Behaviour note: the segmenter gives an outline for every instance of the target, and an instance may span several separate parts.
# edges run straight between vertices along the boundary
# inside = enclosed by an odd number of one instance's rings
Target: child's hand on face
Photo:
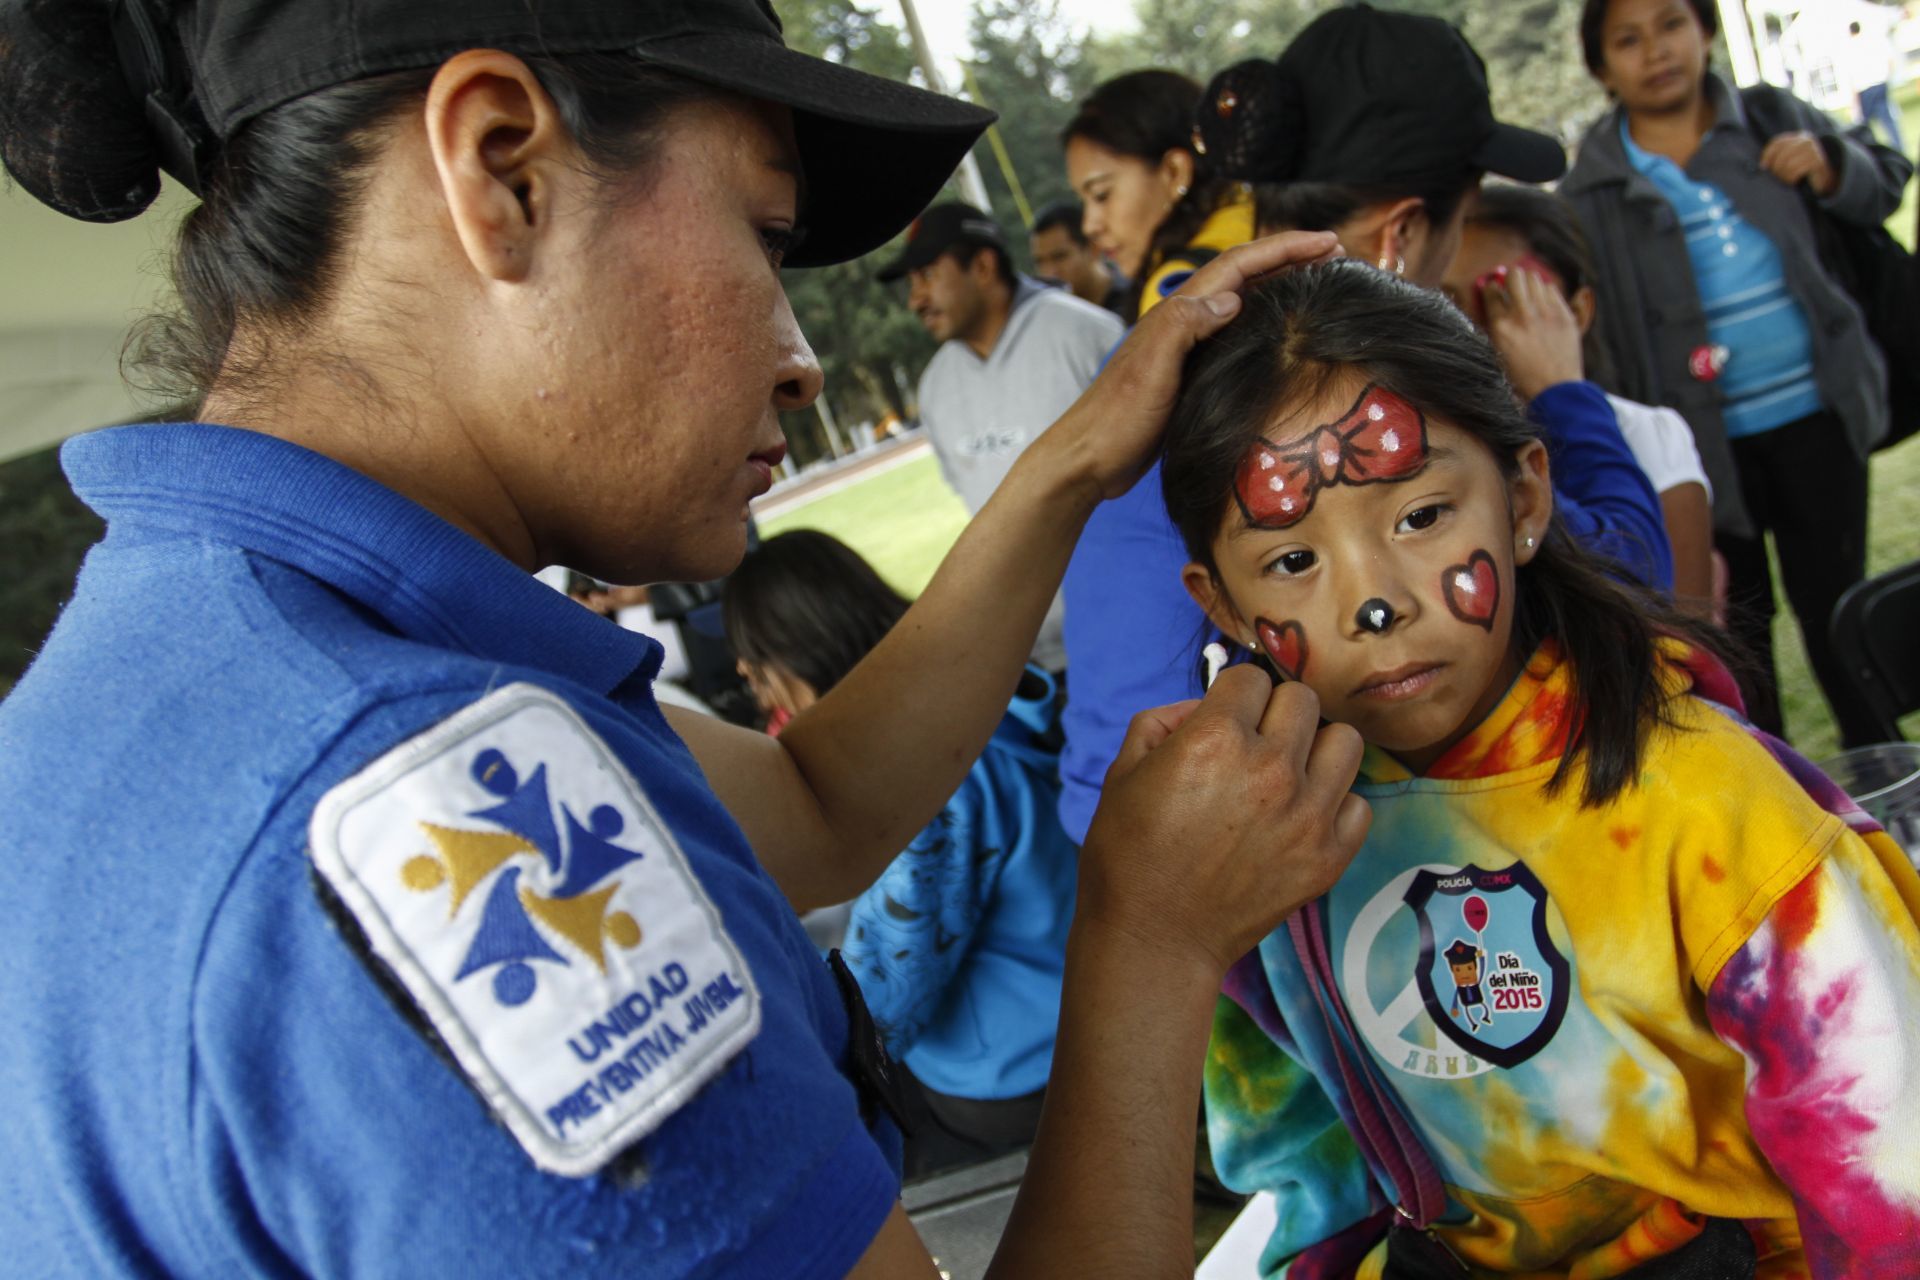
[[[1210,955],[1221,973],[1302,904],[1328,889],[1358,852],[1371,818],[1366,802],[1350,792],[1364,749],[1358,733],[1346,725],[1321,725],[1318,698],[1302,683],[1274,686],[1256,667],[1245,665],[1223,671],[1204,700],[1148,711],[1135,718],[1108,777],[1083,853],[1079,908],[1082,918],[1119,928],[1129,939],[1173,956]]]
[[[1494,269],[1478,281],[1489,336],[1517,392],[1528,402],[1552,385],[1584,378],[1580,328],[1558,286],[1542,278],[1539,270],[1525,259],[1518,263]]]

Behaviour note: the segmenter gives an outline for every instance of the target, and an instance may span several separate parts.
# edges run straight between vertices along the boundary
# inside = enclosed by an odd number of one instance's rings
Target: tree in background
[[[1092,86],[1084,53],[1086,38],[1061,19],[1056,0],[978,0],[971,13],[969,36],[974,52],[966,64],[968,95],[1001,115],[996,128],[1030,213],[1071,194],[1065,178],[1059,135],[1073,112],[1076,101]],[[1010,235],[1023,270],[1029,267],[1025,237],[1027,222],[1014,198],[999,157],[985,138],[974,151],[992,202],[992,213]]]
[[[935,346],[904,305],[904,297],[873,279],[880,263],[900,249],[897,243],[854,263],[784,273],[783,282],[797,318],[822,365],[830,413],[844,425],[878,420],[891,413],[906,416],[909,407],[894,368],[906,369],[908,390]],[[782,0],[778,7],[789,46],[897,81],[920,80],[911,47],[900,28],[854,0]],[[819,410],[782,414],[782,424],[796,463],[802,465],[840,450],[841,442],[831,441]]]
[[[57,449],[48,449],[0,464],[0,696],[4,696],[28,666],[70,595],[80,563],[88,548],[102,536],[105,524],[74,496],[59,469]]]

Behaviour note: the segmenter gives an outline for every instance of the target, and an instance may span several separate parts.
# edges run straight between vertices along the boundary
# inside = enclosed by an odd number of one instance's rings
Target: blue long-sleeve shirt
[[[1031,691],[1025,686],[953,798],[853,907],[842,951],[889,1046],[925,1085],[947,1095],[975,1099],[1008,1099],[1032,1093],[1047,1083],[1058,1019],[1066,937],[1075,899],[1078,852],[1057,821],[1057,757],[1041,740],[1054,721],[1053,681],[1030,667]]]
[[[1063,592],[1071,694],[1063,718],[1067,741],[1061,760],[1061,821],[1071,839],[1083,843],[1106,775],[1134,713],[1198,694],[1197,660],[1210,625],[1180,583],[1187,554],[1165,511],[1158,463],[1127,494],[1099,506],[1085,528],[1066,575]],[[1578,380],[1549,387],[1530,403],[1530,414],[1544,429],[1551,462],[1557,508],[1573,536],[1587,547],[1619,562],[1627,576],[1667,591],[1672,587],[1672,561],[1658,496],[1621,435],[1615,414],[1600,387]]]

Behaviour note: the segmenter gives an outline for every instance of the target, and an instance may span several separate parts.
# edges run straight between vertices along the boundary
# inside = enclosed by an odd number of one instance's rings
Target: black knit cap
[[[791,266],[820,265],[854,258],[884,244],[930,201],[994,115],[989,111],[789,50],[769,0],[181,0],[0,0],[0,135],[7,169],[31,195],[65,214],[94,222],[135,217],[157,194],[160,167],[194,190],[220,146],[255,116],[312,91],[388,72],[433,66],[466,49],[493,48],[529,57],[615,51],[694,81],[791,108],[805,181],[804,236],[786,261]]]
[[[1240,181],[1315,182],[1384,186],[1449,180],[1466,171],[1490,172],[1532,184],[1557,179],[1567,170],[1564,148],[1548,135],[1499,122],[1493,117],[1483,61],[1464,36],[1438,18],[1376,10],[1364,3],[1328,10],[1301,31],[1275,62],[1253,59],[1216,75],[1198,104],[1195,143],[1215,173]]]

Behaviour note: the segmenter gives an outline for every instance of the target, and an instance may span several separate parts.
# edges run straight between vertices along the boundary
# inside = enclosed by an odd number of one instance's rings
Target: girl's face
[[[777,712],[794,715],[812,705],[819,697],[810,683],[776,663],[757,664],[741,659],[736,661],[736,669],[746,682],[762,716],[770,716]]]
[[[1503,266],[1511,267],[1530,254],[1531,248],[1524,237],[1506,227],[1470,222],[1464,229],[1459,246],[1440,283],[1440,290],[1472,320],[1477,328],[1486,330],[1486,316],[1481,294],[1483,278]]]
[[[1354,375],[1334,379],[1322,397],[1286,408],[1251,441],[1212,549],[1219,572],[1191,563],[1184,572],[1189,591],[1223,633],[1268,656],[1281,673],[1314,689],[1326,719],[1345,723],[1421,772],[1490,712],[1516,676],[1521,657],[1511,650],[1515,567],[1530,560],[1552,512],[1545,447],[1536,441],[1522,449],[1518,476],[1505,479],[1490,450],[1469,433]]]
[[[1601,83],[1630,113],[1675,111],[1688,107],[1700,92],[1707,64],[1709,40],[1688,0],[1611,0],[1601,30]]]
[[[1155,233],[1180,196],[1180,188],[1191,181],[1191,156],[1171,150],[1156,164],[1115,152],[1078,134],[1066,143],[1065,162],[1070,186],[1083,203],[1083,232],[1096,249],[1113,261],[1128,278],[1139,279]]]

